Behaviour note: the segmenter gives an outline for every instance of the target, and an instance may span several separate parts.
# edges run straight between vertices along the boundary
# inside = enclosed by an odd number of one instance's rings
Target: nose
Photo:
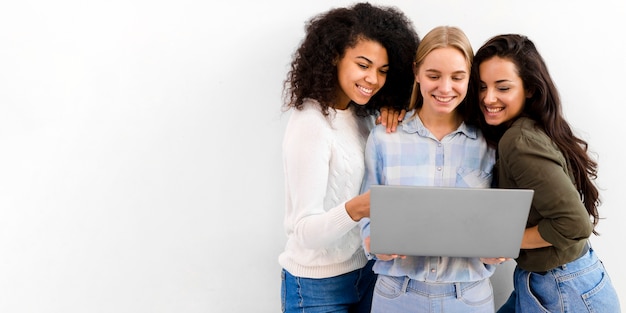
[[[371,71],[367,71],[367,73],[365,77],[365,82],[369,83],[367,84],[377,85],[382,78],[381,74],[380,76],[377,70],[369,70]]]
[[[497,98],[495,95],[494,90],[491,88],[486,88],[482,91],[482,95],[483,101],[485,104],[491,104],[496,102]]]
[[[444,78],[446,79],[442,79],[439,88],[441,91],[446,92],[451,91],[452,89],[453,82],[452,82],[451,78]]]

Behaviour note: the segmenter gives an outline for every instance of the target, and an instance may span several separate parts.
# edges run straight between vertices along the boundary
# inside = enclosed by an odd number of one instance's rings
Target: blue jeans
[[[430,283],[413,280],[406,277],[400,277],[386,276],[379,273],[372,302],[372,312],[379,313],[402,312],[461,313],[491,313],[495,312],[492,286],[488,278],[475,282],[451,283]]]
[[[376,280],[376,276],[372,269],[374,261],[370,260],[362,269],[357,270],[341,275],[329,278],[317,279],[298,277],[292,275],[286,270],[282,269],[281,299],[282,301],[282,312],[290,313],[294,312],[321,313],[333,312],[350,313],[370,313],[372,293]]]
[[[603,313],[620,313],[620,306],[618,297],[604,266],[591,248],[587,253],[576,260],[543,273],[538,273],[526,271],[518,267],[514,271],[514,290],[505,304],[499,309],[498,313],[518,312],[547,313],[571,312],[576,313],[586,312]]]

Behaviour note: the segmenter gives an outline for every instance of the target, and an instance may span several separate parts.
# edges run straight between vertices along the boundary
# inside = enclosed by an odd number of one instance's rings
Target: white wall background
[[[280,154],[282,134],[288,115],[280,113],[282,84],[291,55],[302,37],[304,20],[331,7],[347,5],[353,1],[197,1],[133,0],[121,1],[1,1],[0,7],[0,312],[14,313],[31,312],[151,312],[278,312],[280,283],[277,257],[285,241],[282,228],[283,186]],[[397,6],[412,18],[421,37],[434,26],[445,24],[460,26],[472,40],[475,50],[492,35],[509,32],[524,33],[534,40],[545,57],[563,97],[567,117],[580,135],[589,141],[591,150],[599,154],[599,182],[603,190],[601,236],[591,240],[609,271],[625,307],[626,297],[626,268],[620,263],[626,232],[622,226],[626,217],[623,139],[623,76],[626,71],[624,30],[626,15],[626,3],[620,0],[590,1],[497,1],[477,0],[417,1],[372,1]],[[507,294],[508,273],[498,279],[498,293]]]

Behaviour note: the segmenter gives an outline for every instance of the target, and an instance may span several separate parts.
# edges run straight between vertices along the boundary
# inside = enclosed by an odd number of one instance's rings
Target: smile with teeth
[[[358,85],[357,87],[364,93],[368,94],[372,94],[374,90],[375,89],[367,88],[366,88],[362,86]]]
[[[454,97],[450,96],[449,97],[433,96],[437,101],[442,102],[447,102],[451,101]]]
[[[502,107],[489,107],[485,106],[485,110],[489,113],[497,113],[505,109]]]

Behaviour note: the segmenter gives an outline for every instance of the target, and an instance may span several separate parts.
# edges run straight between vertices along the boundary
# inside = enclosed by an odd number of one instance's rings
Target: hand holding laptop
[[[406,258],[406,255],[390,254],[375,254],[376,258],[383,261],[389,261],[397,258],[404,259]],[[481,261],[485,264],[499,264],[509,260],[512,260],[512,258],[507,258],[501,257],[499,258],[480,258]],[[366,247],[368,254],[370,250],[370,238],[369,236],[364,239],[365,247]]]
[[[499,264],[509,260],[512,260],[512,258],[507,258],[501,257],[499,258],[480,258],[481,261],[485,264]]]
[[[406,255],[390,254],[375,254],[376,258],[383,261],[389,261],[397,258],[404,259],[406,258]],[[369,236],[364,239],[364,243],[367,251],[369,254],[370,250],[370,236]]]

